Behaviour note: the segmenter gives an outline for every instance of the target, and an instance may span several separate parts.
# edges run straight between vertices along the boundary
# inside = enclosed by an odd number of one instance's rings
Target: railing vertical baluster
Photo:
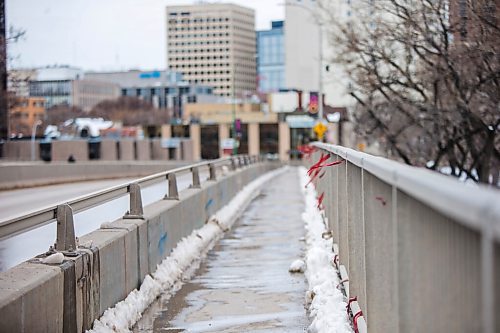
[[[130,197],[130,208],[123,218],[126,219],[143,219],[143,209],[140,184],[136,183],[132,183],[128,185],[128,190]]]
[[[192,169],[191,167],[192,175],[192,183],[191,188],[201,188],[199,173],[199,171],[198,167],[193,167]]]
[[[211,181],[215,181],[217,180],[216,176],[216,172],[215,165],[211,163],[209,165],[209,179],[207,179]]]
[[[234,159],[235,158],[231,158],[231,168],[233,171],[236,170],[237,166],[236,167],[236,163]]]
[[[179,196],[178,191],[176,177],[175,173],[170,173],[167,175],[168,185],[168,194],[164,196],[166,197],[163,199],[172,200],[179,200]]]
[[[57,206],[57,230],[56,251],[72,251],[76,250],[76,241],[75,236],[73,215],[72,208],[66,204]]]

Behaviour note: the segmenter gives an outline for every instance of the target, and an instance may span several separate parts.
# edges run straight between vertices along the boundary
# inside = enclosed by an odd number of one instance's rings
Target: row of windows
[[[208,53],[213,52],[217,52],[218,49],[204,48],[200,49],[182,48],[168,48],[169,53],[177,53],[181,54],[192,53],[202,53],[206,52]]]
[[[229,89],[227,90],[231,89],[231,86],[229,85],[225,86],[214,86],[214,89],[223,89],[221,90],[225,89]]]
[[[232,28],[236,31],[238,31],[245,34],[246,36],[255,35],[255,31],[250,28],[237,26],[228,26],[230,25],[224,26],[221,25],[217,26],[185,26],[175,27],[169,26],[168,31],[169,32],[188,32],[197,31],[220,30],[228,30]]]
[[[169,27],[168,31],[170,32],[174,31],[178,31],[205,30],[226,30],[230,28],[230,26],[228,25],[216,25],[210,26],[206,25],[208,26],[195,26],[191,28],[192,27]]]
[[[208,38],[223,37],[227,37],[230,35],[227,31],[226,33],[216,33],[208,34],[210,33],[202,34],[171,34],[169,35],[169,39],[173,39],[192,38]]]
[[[204,45],[217,44],[213,42],[211,43],[208,41],[195,41],[193,42],[170,42],[169,41],[168,46],[172,47],[175,46],[185,46],[200,45]],[[226,44],[229,44],[229,41],[226,41]],[[226,51],[229,51],[229,48],[227,48]],[[220,51],[225,51],[222,49],[220,49]],[[217,49],[214,49],[214,53],[216,50]]]
[[[169,23],[175,24],[176,23],[194,23],[215,22],[228,22],[231,20],[227,17],[223,18],[214,18],[208,17],[206,18],[193,18],[195,19],[183,18],[179,19],[171,18],[169,19]],[[171,13],[168,15],[173,16],[177,15],[175,14],[177,13]]]
[[[182,61],[201,60],[209,60],[214,59],[212,60],[221,59],[229,59],[230,57],[229,55],[211,56],[207,55],[208,56],[196,56],[190,57],[192,56],[180,57],[172,57],[171,56],[170,61],[178,61],[182,60]]]
[[[215,82],[213,83],[220,82],[228,82],[228,84],[231,80],[231,78],[219,78],[197,79],[190,78],[187,80],[189,80],[195,83],[195,84],[200,83],[208,83]]]
[[[200,70],[202,71],[186,71],[182,74],[189,75],[210,75],[225,74],[229,74],[232,73],[228,70],[224,70],[216,71],[218,70],[210,71],[206,71]],[[171,66],[171,68],[174,67],[176,66]]]
[[[35,81],[29,83],[30,96],[48,96],[67,95],[71,95],[71,81]]]
[[[25,100],[22,101],[15,105],[17,106],[25,108],[29,106],[36,107],[43,107],[44,105],[44,101],[35,101],[29,100],[31,101]]]

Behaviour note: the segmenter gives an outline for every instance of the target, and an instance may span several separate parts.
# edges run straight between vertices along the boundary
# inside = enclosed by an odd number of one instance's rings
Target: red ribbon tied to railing
[[[309,159],[313,153],[317,151],[317,148],[313,146],[309,145],[302,145],[297,147],[297,150],[302,153],[304,158]]]
[[[322,153],[318,161],[310,167],[307,173],[310,178],[310,180],[306,185],[306,187],[311,183],[319,176],[320,179],[324,176],[325,172],[321,173],[321,171],[324,167],[328,167],[338,165],[344,162],[344,160],[335,161],[330,163],[325,163],[331,156],[331,155],[323,153]]]
[[[363,316],[363,314],[361,310],[360,310],[354,315],[353,320],[353,325],[354,331],[355,333],[359,333],[358,324],[358,319]]]
[[[325,193],[324,192],[318,197],[317,201],[318,200],[317,208],[320,209],[321,209],[323,200],[324,198]]]

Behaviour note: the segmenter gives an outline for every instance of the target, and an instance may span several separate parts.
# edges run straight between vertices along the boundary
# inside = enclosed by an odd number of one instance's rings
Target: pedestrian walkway
[[[145,314],[145,318],[138,323],[135,332],[304,332],[309,324],[304,304],[304,295],[308,287],[302,274],[291,274],[287,271],[291,263],[303,253],[305,244],[300,240],[304,235],[304,226],[301,215],[304,210],[304,200],[300,190],[298,170],[294,167],[268,183],[261,193],[247,209],[233,228],[209,253],[191,280],[183,285],[181,289],[167,301],[160,300],[153,308],[155,313]]]

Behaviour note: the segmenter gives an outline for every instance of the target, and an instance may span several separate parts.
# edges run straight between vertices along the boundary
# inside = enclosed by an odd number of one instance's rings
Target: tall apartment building
[[[242,97],[256,91],[256,49],[255,26],[255,14],[254,10],[231,4],[210,4],[204,3],[188,6],[168,6],[166,10],[167,30],[167,68],[172,71],[181,72],[185,80],[193,84],[209,85],[213,87],[216,95],[228,97]]]

